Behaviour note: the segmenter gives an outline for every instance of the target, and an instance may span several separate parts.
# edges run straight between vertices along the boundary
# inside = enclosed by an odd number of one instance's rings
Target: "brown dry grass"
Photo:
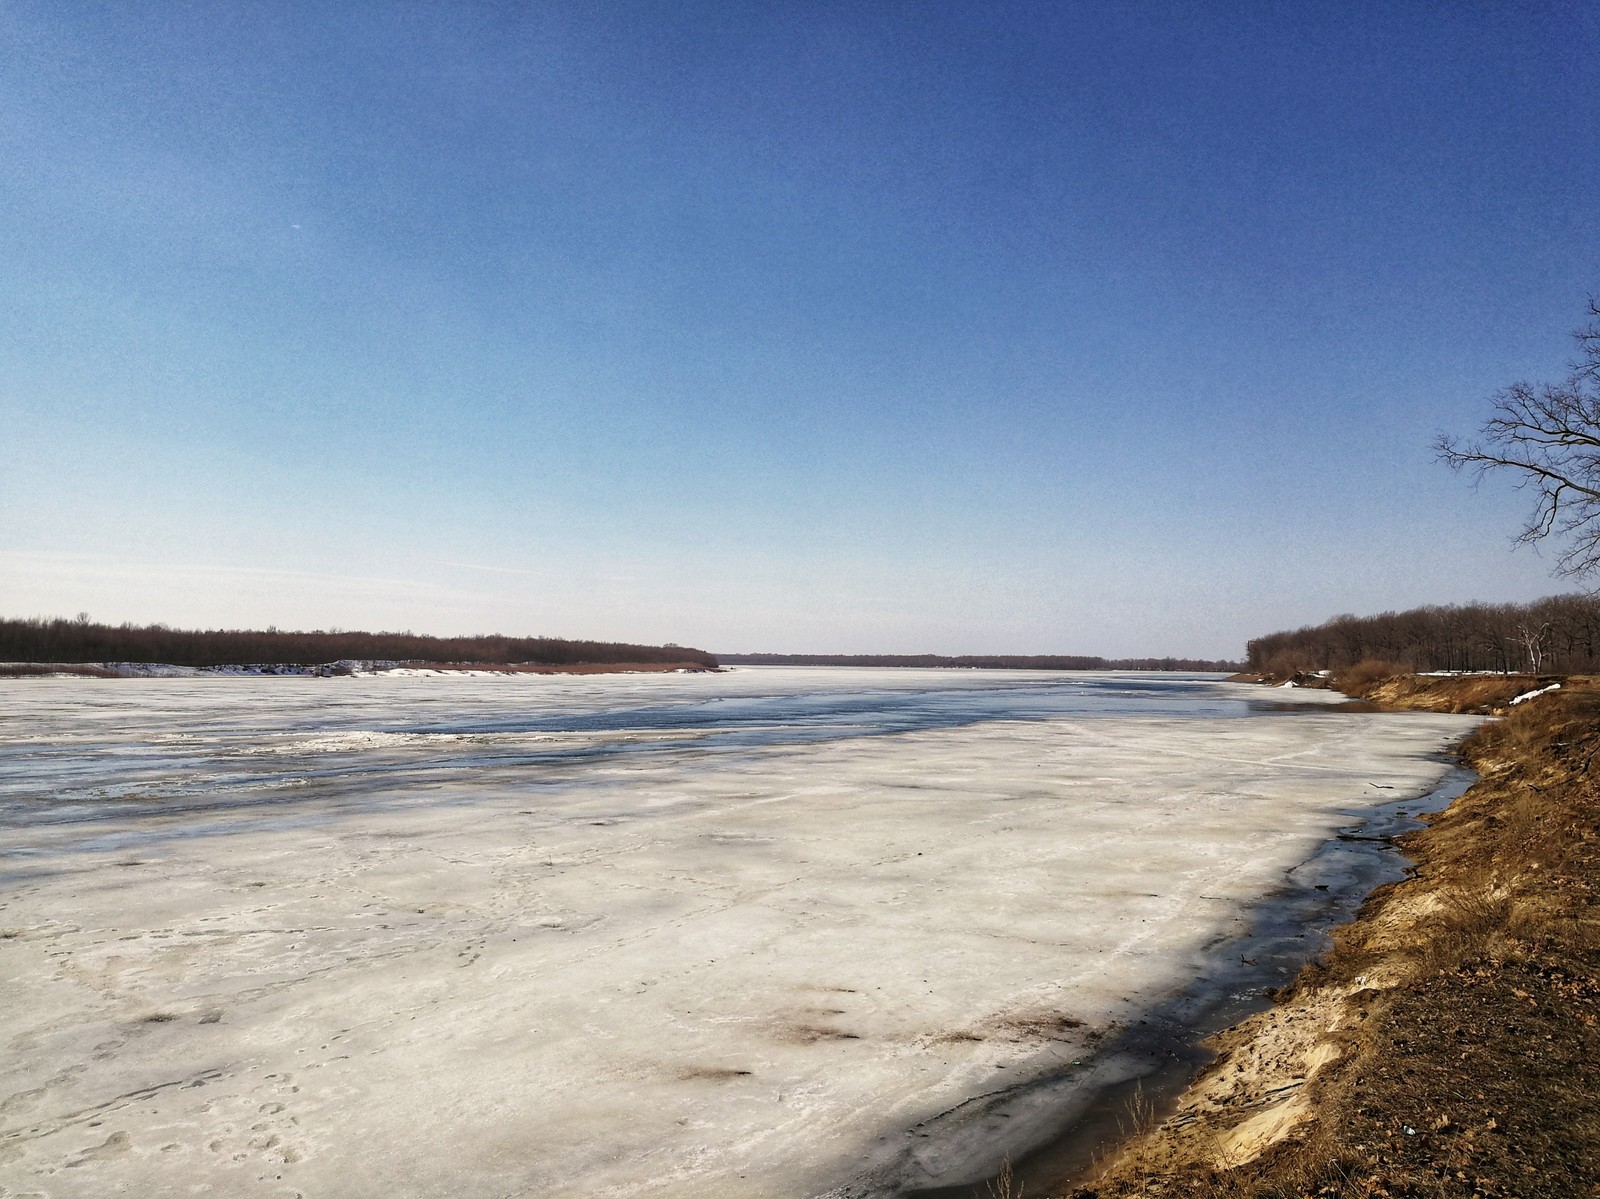
[[[1370,686],[1360,697],[1391,707],[1456,713],[1493,712],[1505,710],[1514,697],[1558,680],[1553,677],[1525,675],[1474,675],[1440,676],[1400,675]]]
[[[1381,684],[1408,673],[1405,668],[1381,659],[1368,658],[1334,675],[1334,686],[1345,694],[1358,698],[1366,698]]]
[[[1600,759],[1600,687],[1586,678],[1517,708],[1470,739],[1465,750],[1481,781],[1424,830],[1405,839],[1417,876],[1375,893],[1323,962],[1308,967],[1280,1005],[1217,1039],[1221,1055],[1164,1125],[1134,1141],[1101,1177],[1068,1193],[1077,1196],[1237,1196],[1251,1199],[1499,1196],[1538,1199],[1600,1195],[1600,792],[1592,769]],[[1474,703],[1500,705],[1535,682],[1478,678],[1392,680],[1376,689],[1392,702],[1444,711]]]

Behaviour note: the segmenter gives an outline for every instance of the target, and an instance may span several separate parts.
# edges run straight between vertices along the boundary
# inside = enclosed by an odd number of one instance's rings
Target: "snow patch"
[[[1535,697],[1560,689],[1562,684],[1558,682],[1544,687],[1520,694],[1509,701],[1512,706],[1518,705]]]

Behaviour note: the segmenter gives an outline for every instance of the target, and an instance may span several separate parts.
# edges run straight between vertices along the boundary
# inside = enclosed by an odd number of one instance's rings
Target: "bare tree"
[[[1539,673],[1546,658],[1546,641],[1550,634],[1552,626],[1548,621],[1538,625],[1530,620],[1517,622],[1515,629],[1516,638],[1527,655],[1529,670],[1535,674]]]
[[[1532,488],[1538,498],[1533,512],[1516,541],[1531,545],[1555,534],[1564,543],[1554,573],[1579,578],[1600,574],[1600,302],[1590,298],[1588,324],[1573,333],[1580,347],[1580,359],[1570,365],[1570,374],[1560,384],[1515,384],[1495,394],[1491,417],[1481,428],[1481,440],[1463,440],[1443,434],[1434,442],[1439,458],[1454,470],[1470,470],[1478,481],[1489,471],[1507,468],[1519,476],[1518,488]]]

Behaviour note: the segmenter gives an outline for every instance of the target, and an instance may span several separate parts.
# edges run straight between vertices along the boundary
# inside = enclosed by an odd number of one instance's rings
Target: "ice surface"
[[[1189,678],[766,668],[693,676],[17,681],[0,690],[0,817],[5,827],[0,949],[0,1185],[58,1196],[126,1194],[783,1197],[874,1194],[979,1176],[1047,1131],[1072,1092],[1130,1069],[1094,1047],[1193,978],[1213,946],[1359,806],[1427,791],[1448,769],[1442,750],[1473,723],[1468,717],[1347,712],[1324,692],[1287,693]]]

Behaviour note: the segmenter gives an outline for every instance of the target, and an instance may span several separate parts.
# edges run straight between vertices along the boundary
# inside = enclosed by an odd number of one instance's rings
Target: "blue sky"
[[[64,4],[9,0],[0,24],[0,613],[233,626],[412,628],[679,642],[724,650],[1240,655],[1246,637],[1347,612],[1551,594],[1550,557],[1509,548],[1525,506],[1506,481],[1473,489],[1431,460],[1434,433],[1472,430],[1500,385],[1561,374],[1588,294],[1600,291],[1600,12],[1586,4]]]

